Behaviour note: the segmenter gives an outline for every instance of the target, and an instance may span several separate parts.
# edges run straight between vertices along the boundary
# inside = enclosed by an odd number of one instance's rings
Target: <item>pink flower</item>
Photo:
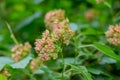
[[[27,55],[30,51],[32,47],[31,46],[27,41],[23,46],[23,44],[19,44],[14,46],[11,51],[15,54],[12,54],[12,58],[17,62],[21,60],[21,58]]]
[[[120,45],[120,25],[114,25],[116,26],[110,25],[109,29],[106,33],[105,31],[105,34],[109,43],[113,45]]]

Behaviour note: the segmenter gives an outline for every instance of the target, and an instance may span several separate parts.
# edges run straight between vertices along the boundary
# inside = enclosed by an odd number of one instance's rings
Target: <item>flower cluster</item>
[[[41,39],[36,39],[35,45],[36,45],[35,49],[38,54],[38,56],[39,56],[41,60],[46,61],[50,60],[50,56],[51,57],[54,59],[58,58],[57,57],[56,47],[55,46],[53,40],[48,36],[50,35],[48,30],[46,30],[43,34],[43,38]],[[48,53],[49,53],[49,54],[48,55]]]
[[[69,20],[64,17],[64,11],[62,10],[54,10],[49,12],[48,12],[45,17],[45,21],[44,21],[48,30],[45,31],[42,35],[42,39],[36,39],[35,44],[35,50],[38,54],[38,57],[37,57],[31,61],[30,68],[33,70],[35,70],[38,65],[43,65],[43,62],[46,61],[47,61],[51,59],[56,59],[58,56],[58,52],[57,48],[59,47],[55,46],[55,43],[60,43],[69,44],[69,42],[71,38],[73,35],[73,33],[69,26]]]
[[[95,16],[96,12],[95,14],[95,10],[91,9],[86,12],[85,13],[85,18],[89,21],[93,20]]]
[[[58,9],[60,10],[53,10],[48,12],[45,16],[44,23],[45,21],[46,26],[49,30],[53,29],[53,24],[55,21],[59,21],[59,22],[65,19],[64,14],[65,16],[65,14],[64,10]]]
[[[27,42],[23,45],[24,44],[19,44],[14,46],[11,51],[15,54],[12,54],[12,57],[15,61],[16,62],[20,61],[22,57],[26,56],[28,52],[29,54],[31,47],[31,45]]]
[[[120,45],[120,25],[114,25],[116,26],[111,25],[109,28],[109,29],[105,34],[109,43],[113,45]]]
[[[70,28],[69,25],[69,20],[67,19],[63,20],[62,22],[58,22],[54,23],[53,27],[54,27],[51,35],[52,35],[53,40],[59,41],[61,43],[67,44],[68,45],[70,40],[74,33],[73,32]]]
[[[62,10],[55,10],[48,12],[45,17],[45,23],[47,24],[47,28],[51,30],[52,31],[51,35],[54,41],[55,40],[56,40],[66,44],[69,44],[69,41],[71,37],[72,37],[74,33],[72,31],[69,26],[69,20],[64,17],[66,15],[63,13],[66,13]]]
[[[0,74],[1,74],[8,77],[12,75],[9,73],[7,68],[4,68],[1,72],[0,70]]]
[[[30,69],[34,71],[35,70],[37,69],[37,66],[42,65],[43,65],[43,61],[39,59],[39,57],[32,59],[32,61],[30,63]]]
[[[31,61],[30,66],[30,67],[32,70],[36,70],[37,66],[39,65],[43,65],[43,62],[46,61],[50,60],[52,57],[52,59],[56,59],[58,57],[57,52],[57,50],[54,44],[54,41],[51,39],[50,34],[48,30],[46,30],[42,35],[42,39],[36,39],[35,46],[35,50],[38,54],[38,57],[37,57]]]

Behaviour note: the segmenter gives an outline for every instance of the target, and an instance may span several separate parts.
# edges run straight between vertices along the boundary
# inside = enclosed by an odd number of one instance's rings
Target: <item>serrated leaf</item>
[[[32,58],[31,56],[27,56],[27,57],[20,61],[11,65],[12,68],[25,68],[28,64]]]
[[[14,62],[11,58],[7,57],[0,57],[0,70],[2,70],[6,64],[10,64]]]
[[[0,75],[0,80],[7,80],[7,77],[1,74]]]
[[[100,51],[106,55],[111,57],[115,59],[116,60],[120,61],[120,56],[116,55],[112,50],[111,48],[104,44],[98,43],[94,43],[94,45],[93,46]]]

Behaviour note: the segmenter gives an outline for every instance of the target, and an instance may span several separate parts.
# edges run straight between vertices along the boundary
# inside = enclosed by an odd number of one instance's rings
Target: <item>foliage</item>
[[[118,36],[116,37],[115,38],[118,39],[119,37],[120,9],[120,1],[118,0],[28,0],[1,0],[0,3],[0,80],[119,80],[120,78],[120,52],[119,48],[120,45],[116,45],[110,44],[109,40],[108,42],[108,37],[107,38],[105,32],[112,32],[110,31],[106,31],[111,29],[108,26],[113,25],[112,27],[116,27],[114,25],[118,26],[118,33],[117,31]],[[62,44],[62,40],[58,39],[58,41],[53,41],[56,50],[55,50],[58,56],[53,59],[51,58],[48,60],[40,63],[45,63],[41,65],[37,65],[37,69],[36,70],[32,70],[31,71],[30,66],[33,59],[33,64],[38,62],[39,64],[39,59],[34,61],[34,60],[39,54],[42,56],[39,52],[42,51],[37,52],[35,51],[36,45],[35,40],[38,39],[42,39],[43,37],[43,32],[45,32],[48,28],[46,27],[46,23],[48,23],[47,26],[52,26],[53,28],[53,24],[50,23],[49,24],[47,20],[44,24],[44,21],[46,13],[52,10],[57,10],[61,9],[65,11],[65,18],[62,20],[68,24],[68,18],[69,20],[69,25],[66,25],[67,27],[70,26],[70,27],[74,33],[74,37],[68,36],[67,31],[62,33],[68,38],[66,39],[70,40],[69,45]],[[25,54],[21,59],[20,61],[14,61],[11,56],[14,53],[10,50],[17,44],[23,44],[26,42],[30,42],[31,46],[32,44],[32,49]],[[116,32],[113,32],[109,37],[110,39],[113,34],[112,38],[114,38],[114,37]],[[46,40],[51,38],[51,34],[49,37],[47,36]],[[50,35],[51,33],[52,34],[51,30],[50,31]],[[25,48],[28,48],[26,47],[22,46]],[[53,53],[52,56],[54,56]],[[61,15],[63,14],[62,12]]]

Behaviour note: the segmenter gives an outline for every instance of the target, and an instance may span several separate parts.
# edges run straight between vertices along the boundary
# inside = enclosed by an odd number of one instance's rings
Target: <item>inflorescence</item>
[[[69,26],[69,21],[66,17],[65,19],[65,14],[64,10],[60,10],[62,9],[58,10],[55,10],[51,11],[46,14],[44,22],[45,22],[47,29],[42,35],[42,38],[40,39],[36,39],[35,44],[35,50],[38,54],[38,57],[37,57],[31,61],[30,68],[33,70],[35,70],[38,65],[43,65],[44,61],[47,61],[51,59],[56,59],[58,56],[58,51],[55,43],[62,43],[68,45],[70,40],[74,33],[72,31]]]
[[[15,54],[12,54],[12,57],[16,63],[17,62],[19,61],[29,53],[32,47],[31,46],[29,42],[27,42],[23,45],[24,44],[19,44],[14,46],[11,51]]]
[[[109,29],[105,34],[107,38],[107,40],[110,44],[115,45],[120,45],[120,25],[114,25],[116,26],[110,25]]]

